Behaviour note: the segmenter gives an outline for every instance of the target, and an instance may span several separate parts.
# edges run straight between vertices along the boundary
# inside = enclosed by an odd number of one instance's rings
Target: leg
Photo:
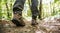
[[[12,22],[18,26],[25,26],[25,24],[22,17],[22,11],[24,7],[25,0],[16,0],[16,1],[13,6],[13,14],[14,14]]]
[[[32,4],[31,6],[32,18],[32,25],[37,25],[38,23],[37,24],[36,19],[39,13],[38,12],[38,7],[37,9],[38,4],[38,0],[31,0]]]

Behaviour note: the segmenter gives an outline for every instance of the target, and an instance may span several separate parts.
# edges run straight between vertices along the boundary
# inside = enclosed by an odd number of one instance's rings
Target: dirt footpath
[[[56,19],[51,20],[51,17],[50,19],[46,19],[45,21],[45,19],[41,21],[42,20],[37,20],[38,24],[39,25],[33,26],[31,25],[31,21],[24,20],[26,25],[23,27],[18,27],[11,22],[12,21],[0,20],[0,33],[60,33],[60,19],[54,18]],[[48,21],[47,22],[47,20],[48,20]]]

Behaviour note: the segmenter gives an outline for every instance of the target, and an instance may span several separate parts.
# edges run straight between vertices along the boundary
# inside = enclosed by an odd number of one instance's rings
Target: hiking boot
[[[32,20],[32,24],[31,25],[33,26],[38,25],[37,21],[33,19]]]
[[[14,14],[14,17],[12,21],[15,25],[16,23],[16,26],[25,26],[25,24],[21,15],[17,14]]]

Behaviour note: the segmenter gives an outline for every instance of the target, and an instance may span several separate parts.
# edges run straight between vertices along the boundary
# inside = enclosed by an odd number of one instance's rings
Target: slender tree
[[[39,19],[42,19],[41,14],[42,16],[42,0],[40,0],[39,12]]]
[[[8,4],[6,2],[7,13],[8,18],[9,16],[9,11]]]

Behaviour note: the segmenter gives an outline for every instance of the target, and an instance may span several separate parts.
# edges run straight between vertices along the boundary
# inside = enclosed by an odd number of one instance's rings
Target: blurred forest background
[[[40,13],[40,15],[42,19],[46,17],[57,15],[59,15],[60,13],[60,0],[38,0],[39,2],[38,8]],[[15,1],[16,0],[0,0],[0,19],[5,20],[11,20],[13,17],[13,5]],[[24,7],[23,14],[22,14],[24,18],[28,20],[30,18],[31,20],[31,11],[29,5],[31,3],[27,2],[31,0],[26,0]]]
[[[31,15],[32,17],[31,12],[29,5],[31,5],[31,4],[30,0],[26,0],[26,1],[24,5],[24,10],[22,11],[23,13],[22,14],[25,19],[24,18],[25,25],[26,23],[25,27],[21,28],[23,27],[16,27],[16,25],[11,22],[13,21],[11,21],[13,18],[13,6],[16,0],[0,0],[0,33],[2,32],[5,33],[46,33],[44,32],[49,33],[60,33],[60,0],[37,0],[39,1],[38,5],[38,9],[40,14],[39,16],[41,17],[39,18],[43,20],[41,20],[37,19],[38,25],[35,27],[31,26],[31,18],[32,20]],[[28,3],[28,1],[29,1],[29,2]],[[37,15],[37,17],[38,17],[38,16]],[[51,18],[51,16],[52,16],[52,17]],[[7,20],[8,20],[8,21],[7,22]]]

